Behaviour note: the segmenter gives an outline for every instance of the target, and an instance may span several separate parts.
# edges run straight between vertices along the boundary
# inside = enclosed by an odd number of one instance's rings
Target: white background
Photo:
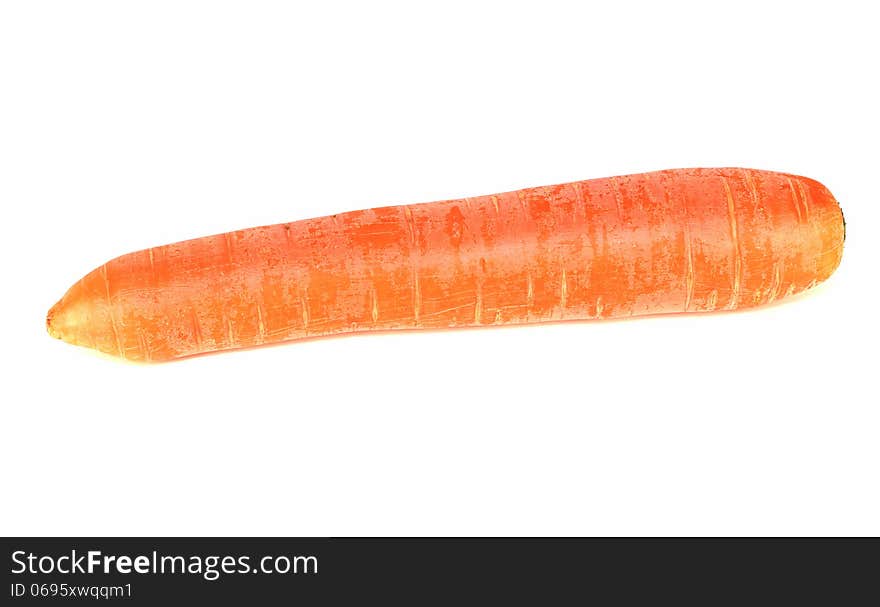
[[[584,3],[532,2],[352,3],[176,2],[6,2],[0,10],[0,168],[3,374],[0,431],[0,534],[238,535],[505,534],[880,534],[880,412],[876,390],[878,239],[878,36],[868,3]],[[744,166],[800,173],[823,181],[843,204],[848,230],[842,267],[826,284],[791,302],[751,312],[535,327],[332,339],[146,366],[119,363],[51,339],[45,332],[45,312],[79,276],[118,254],[187,238],[366,207],[493,193],[529,186],[684,166]]]

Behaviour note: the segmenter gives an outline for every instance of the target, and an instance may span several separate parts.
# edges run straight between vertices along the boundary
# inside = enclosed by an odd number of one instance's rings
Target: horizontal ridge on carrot
[[[830,192],[815,180],[783,173],[737,168],[671,170],[583,181],[455,200],[369,209],[209,236],[126,254],[108,262],[77,281],[47,315],[48,332],[62,340],[130,360],[163,361],[209,352],[336,334],[401,329],[428,329],[615,318],[650,314],[742,309],[770,303],[808,289],[829,277],[841,261],[844,236],[843,212]]]

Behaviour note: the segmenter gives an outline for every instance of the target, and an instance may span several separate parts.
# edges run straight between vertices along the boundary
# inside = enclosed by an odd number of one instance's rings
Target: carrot
[[[651,314],[743,309],[770,303],[807,289],[828,278],[841,261],[844,236],[842,211],[828,189],[812,179],[776,172],[727,168],[673,170],[577,182],[457,200],[371,209],[215,235],[134,252],[109,261],[77,282],[47,314],[48,333],[68,342],[135,361],[163,361],[202,353],[334,334],[399,329],[427,329],[614,318]]]

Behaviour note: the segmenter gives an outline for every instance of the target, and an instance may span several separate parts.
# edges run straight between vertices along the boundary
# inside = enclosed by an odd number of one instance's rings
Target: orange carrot
[[[210,236],[127,254],[106,263],[79,280],[47,314],[48,332],[59,339],[131,360],[162,361],[208,352],[333,334],[396,329],[427,329],[626,317],[638,315],[742,309],[772,302],[809,288],[829,277],[841,260],[844,236],[843,214],[830,192],[816,180],[768,171],[726,168],[673,170],[585,181],[441,202],[370,209]]]

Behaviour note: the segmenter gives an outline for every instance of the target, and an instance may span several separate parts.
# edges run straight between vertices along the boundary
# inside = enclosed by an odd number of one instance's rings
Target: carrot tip
[[[56,306],[53,306],[47,314],[46,319],[46,327],[47,331],[52,338],[60,339],[60,336],[55,327],[53,321],[55,314]]]
[[[72,317],[71,308],[65,298],[63,298],[51,307],[46,316],[46,328],[49,335],[54,338],[71,343],[75,343],[74,336],[75,323],[76,319]]]

